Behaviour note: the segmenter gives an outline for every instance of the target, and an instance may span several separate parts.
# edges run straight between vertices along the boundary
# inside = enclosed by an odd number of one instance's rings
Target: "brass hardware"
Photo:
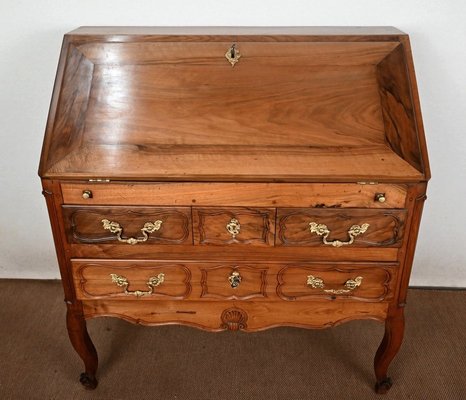
[[[325,224],[319,224],[315,222],[309,223],[309,228],[311,233],[315,233],[320,236],[323,236],[323,244],[327,245],[331,245],[335,247],[340,247],[344,245],[349,245],[353,243],[355,237],[366,232],[370,225],[367,223],[360,225],[354,225],[349,228],[348,233],[350,240],[346,241],[335,240],[331,241],[326,241],[331,232],[330,231]]]
[[[348,293],[352,291],[361,285],[363,277],[359,276],[353,279],[347,280],[344,285],[345,289],[325,289],[325,284],[323,279],[309,275],[307,278],[307,285],[313,288],[323,289],[324,292],[334,294],[341,294]]]
[[[371,181],[366,182],[364,181],[359,181],[361,182],[357,182],[357,184],[364,185],[377,185],[378,183],[379,182]]]
[[[97,179],[90,179],[87,181],[92,182],[102,183],[106,183],[110,182],[110,179],[103,179],[99,178]]]
[[[235,289],[239,286],[242,280],[242,278],[239,272],[235,271],[234,270],[228,278],[228,280],[232,288]]]
[[[128,290],[129,282],[126,277],[115,274],[110,274],[113,283],[120,287],[124,287],[124,293],[127,295],[133,295],[139,297],[149,295],[153,293],[155,287],[156,287],[163,283],[165,277],[164,273],[160,273],[156,276],[148,278],[150,279],[146,283],[149,289],[148,291],[143,291],[139,290],[131,291]]]
[[[241,56],[240,52],[239,51],[236,47],[236,44],[233,44],[227,51],[225,54],[225,56],[230,63],[233,68],[235,65],[239,60]]]
[[[238,220],[234,218],[232,218],[228,224],[226,226],[227,231],[232,235],[233,239],[240,233],[241,226]]]
[[[375,196],[375,201],[377,201],[381,203],[384,203],[386,200],[385,193],[377,193]]]
[[[108,219],[104,219],[101,221],[104,229],[108,230],[112,233],[116,233],[118,241],[134,245],[138,243],[147,241],[149,237],[148,233],[149,234],[159,230],[162,224],[162,221],[158,220],[153,223],[151,222],[146,222],[141,230],[144,237],[142,238],[137,238],[131,237],[127,239],[122,238],[123,229],[118,222],[110,221]]]
[[[88,190],[84,190],[82,193],[82,198],[85,199],[89,199],[93,197],[92,191]]]
[[[319,288],[323,289],[324,287],[324,281],[320,278],[317,277],[317,278],[312,275],[309,275],[307,278],[307,285],[312,287],[313,288]]]

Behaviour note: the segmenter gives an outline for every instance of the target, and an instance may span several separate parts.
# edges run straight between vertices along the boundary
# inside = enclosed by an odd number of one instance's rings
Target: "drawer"
[[[239,245],[270,246],[274,246],[275,218],[275,209],[261,208],[193,208],[193,226],[194,244],[201,245]]]
[[[72,272],[77,298],[82,300],[108,298],[131,300],[138,299],[155,299],[180,300],[188,297],[191,292],[191,272],[185,265],[176,263],[163,263],[150,261],[92,260],[94,261],[71,260]]]
[[[73,206],[66,205],[62,207],[68,241],[72,243],[83,243],[92,244],[107,243],[127,245],[142,244],[192,244],[191,233],[191,217],[190,208],[165,208],[147,207],[97,206],[93,207]]]
[[[371,184],[345,183],[332,184],[322,183],[236,183],[206,182],[188,183],[184,182],[162,183],[158,182],[150,183],[97,183],[88,182],[84,183],[62,183],[61,188],[65,204],[100,205],[115,205],[128,204],[145,206],[149,205],[215,207],[241,206],[258,207],[312,207],[329,208],[333,207],[344,208],[404,208],[407,190],[405,185],[385,184]]]
[[[332,265],[303,265],[298,264],[286,266],[278,272],[278,280],[277,293],[280,298],[290,301],[299,300],[309,300],[321,298],[340,299],[348,299],[372,302],[377,302],[388,300],[393,297],[398,269],[397,264],[375,265],[336,264]]]
[[[316,246],[323,247],[327,246],[334,247],[400,247],[403,239],[405,222],[407,214],[406,210],[346,209],[316,209],[282,208],[277,210],[277,231],[276,246]]]
[[[219,299],[226,300],[242,300],[262,298],[267,298],[267,275],[269,271],[269,267],[263,265],[222,265],[200,266],[201,276],[201,298]]]

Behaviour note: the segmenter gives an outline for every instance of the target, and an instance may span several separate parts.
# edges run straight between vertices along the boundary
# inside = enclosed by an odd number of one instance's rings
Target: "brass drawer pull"
[[[228,280],[232,288],[235,289],[239,286],[242,280],[242,278],[239,272],[235,271],[231,273],[231,274],[228,278]]]
[[[240,233],[241,227],[241,226],[238,220],[234,218],[232,218],[228,224],[226,226],[227,231],[231,234],[233,239]]]
[[[86,200],[92,198],[93,196],[92,191],[90,190],[84,190],[82,193],[82,198]]]
[[[374,197],[374,200],[378,202],[383,203],[386,201],[386,197],[385,193],[376,193]]]
[[[108,219],[104,219],[101,221],[104,229],[108,230],[112,233],[116,234],[118,241],[134,245],[141,242],[145,242],[149,239],[149,234],[159,230],[162,224],[162,221],[158,220],[153,223],[151,222],[146,222],[141,230],[144,237],[142,238],[137,238],[131,237],[127,239],[122,238],[123,229],[118,222],[110,221]]]
[[[139,297],[149,295],[153,293],[155,287],[156,287],[163,283],[165,277],[164,273],[160,273],[156,276],[148,278],[150,279],[146,283],[149,289],[148,291],[143,291],[139,290],[131,291],[128,290],[129,282],[126,277],[115,274],[110,274],[113,283],[120,287],[124,287],[124,293],[127,295],[133,295]]]
[[[355,237],[366,232],[370,225],[367,223],[360,225],[354,225],[349,228],[348,233],[350,240],[346,241],[335,240],[331,241],[326,241],[331,232],[325,224],[319,224],[315,222],[311,222],[309,225],[310,232],[318,235],[323,237],[323,244],[327,245],[331,245],[335,247],[340,247],[344,245],[349,245],[353,243]]]
[[[325,289],[325,284],[323,279],[309,275],[307,278],[307,285],[312,288],[319,289],[323,289],[324,292],[334,294],[341,294],[348,293],[352,291],[361,285],[363,277],[359,276],[353,279],[347,280],[344,285],[345,289]]]

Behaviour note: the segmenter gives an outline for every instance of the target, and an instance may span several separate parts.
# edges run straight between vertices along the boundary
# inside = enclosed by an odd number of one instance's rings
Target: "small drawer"
[[[261,208],[193,208],[193,225],[194,243],[198,245],[239,245],[270,246],[274,246],[275,216],[275,209]]]
[[[277,246],[297,246],[342,247],[400,247],[403,239],[406,216],[406,210],[348,209],[343,210],[284,208],[277,210]]]
[[[407,189],[405,185],[385,184],[331,183],[272,183],[194,182],[148,183],[134,182],[128,183],[114,182],[108,183],[76,182],[71,183],[62,183],[61,187],[64,203],[69,204],[92,206],[99,205],[117,205],[126,204],[146,206],[151,205],[179,206],[216,207],[237,207],[246,205],[250,207],[291,207],[350,208],[378,208],[399,209],[405,207]]]
[[[190,207],[180,208],[132,207],[115,206],[109,207],[103,206],[87,207],[66,205],[62,206],[68,240],[71,243],[104,244],[140,245],[145,244],[192,244],[191,235]]]
[[[290,301],[299,300],[309,300],[321,298],[336,299],[348,299],[372,302],[379,302],[391,299],[394,291],[398,269],[397,264],[375,265],[340,264],[334,265],[299,265],[289,265],[280,270],[278,274],[278,280],[277,293],[280,298]]]
[[[246,265],[224,265],[200,266],[201,276],[201,297],[204,298],[226,300],[242,300],[262,298],[266,298],[268,266],[262,265],[258,266]]]
[[[191,272],[185,265],[174,263],[164,263],[149,261],[94,260],[75,260],[71,260],[73,277],[77,298],[81,300],[98,299],[152,299],[181,300],[187,298],[191,292]]]

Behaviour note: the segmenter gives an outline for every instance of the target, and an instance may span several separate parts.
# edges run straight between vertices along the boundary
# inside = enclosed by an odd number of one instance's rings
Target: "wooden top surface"
[[[401,41],[402,32],[390,27],[363,28],[339,27],[206,28],[82,27],[72,32],[64,41],[47,127],[39,173],[44,178],[82,179],[105,178],[129,180],[310,182],[355,181],[367,180],[397,182],[424,180],[412,90],[404,63]],[[234,42],[242,56],[233,68],[225,56]]]
[[[407,35],[395,27],[387,26],[360,27],[340,26],[322,26],[318,27],[294,26],[258,27],[248,26],[237,27],[219,26],[209,26],[205,27],[197,26],[161,27],[137,26],[82,26],[68,33],[68,35],[88,35],[92,36],[97,35],[148,35],[163,36],[167,35],[182,36],[284,36],[319,36],[321,40],[325,36],[343,36],[356,37],[360,36],[364,37],[375,36],[394,36]]]
[[[84,26],[68,33],[67,36],[71,41],[80,42],[105,38],[113,42],[148,41],[183,41],[188,42],[207,41],[211,42],[220,41],[230,41],[241,42],[245,41],[258,42],[281,42],[285,41],[296,42],[305,41],[310,42],[314,41],[325,42],[340,41],[344,42],[397,41],[401,37],[408,37],[405,33],[393,27],[280,27],[222,27],[218,26],[202,27],[121,27]]]

